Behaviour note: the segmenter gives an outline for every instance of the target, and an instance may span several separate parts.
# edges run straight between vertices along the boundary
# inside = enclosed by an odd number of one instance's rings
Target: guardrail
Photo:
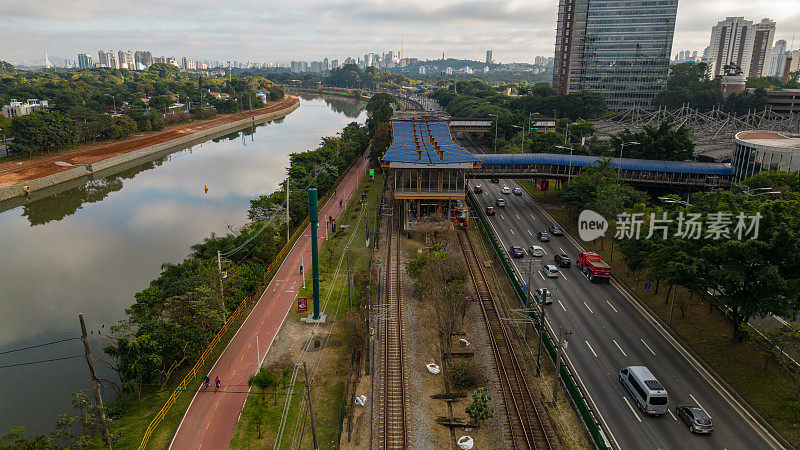
[[[149,424],[138,449],[144,450],[152,434],[176,401],[178,396],[185,390],[188,383],[194,380],[210,355],[223,336],[240,316],[250,303],[253,297],[247,296],[228,319],[212,340],[201,356],[190,371],[172,393],[161,409]],[[261,293],[280,267],[284,259],[305,229],[310,224],[307,216],[301,223],[264,273],[264,279],[259,289]],[[361,157],[360,155],[342,172],[322,198],[318,199],[318,206],[325,204],[331,198],[331,190],[335,190],[346,174],[351,170]]]
[[[610,448],[599,424],[583,393],[583,389],[572,372],[570,367],[559,360],[557,364],[559,368],[558,372],[573,404],[581,417],[588,433],[592,438],[596,447],[602,449]],[[511,283],[520,304],[527,308],[529,304],[526,295],[513,270],[505,252],[500,245],[492,232],[480,207],[474,198],[471,191],[468,195],[475,216],[479,218],[484,231],[490,242],[500,262],[507,277]],[[544,347],[552,362],[556,365],[557,352],[553,343],[554,339],[550,335],[546,327],[542,330],[538,314],[532,310],[529,316],[535,328],[542,338]]]

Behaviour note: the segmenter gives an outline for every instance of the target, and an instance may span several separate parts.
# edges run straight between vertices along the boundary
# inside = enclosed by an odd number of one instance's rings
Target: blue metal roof
[[[622,158],[612,158],[612,167],[618,168],[621,160],[621,168],[625,170],[637,170],[657,172],[693,174],[720,175],[733,175],[733,170],[728,164],[686,161],[669,161]],[[602,158],[594,156],[542,153],[528,153],[526,154],[481,154],[477,155],[482,161],[482,166],[503,165],[530,165],[537,164],[586,167],[594,164]]]
[[[473,154],[453,142],[447,122],[441,121],[391,121],[394,140],[381,159],[385,162],[395,162],[429,164],[468,163],[473,163],[479,161]],[[436,148],[437,144],[443,153],[441,161]]]

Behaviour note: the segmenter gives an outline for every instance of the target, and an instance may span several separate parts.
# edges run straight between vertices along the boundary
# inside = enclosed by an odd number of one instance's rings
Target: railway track
[[[559,441],[550,423],[542,416],[544,409],[537,397],[532,394],[525,379],[522,362],[517,356],[511,343],[511,335],[501,318],[497,303],[493,297],[467,231],[457,233],[460,244],[466,259],[470,277],[474,285],[487,328],[504,397],[513,446],[517,449],[527,448],[532,449],[551,449],[559,447]]]
[[[384,338],[383,356],[384,360],[383,375],[384,380],[383,437],[382,448],[387,449],[407,448],[407,427],[406,422],[404,364],[402,333],[402,302],[400,260],[400,229],[399,212],[395,209],[393,217],[389,221],[389,227],[387,251],[387,264],[385,290],[386,313],[383,330]]]

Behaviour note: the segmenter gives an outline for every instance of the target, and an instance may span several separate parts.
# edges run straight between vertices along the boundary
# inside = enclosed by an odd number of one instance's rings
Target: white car
[[[544,254],[544,249],[540,246],[535,245],[531,245],[529,248],[529,254],[534,257],[542,257]]]
[[[501,191],[504,194],[510,194],[511,192],[510,188],[506,186],[504,186]]]

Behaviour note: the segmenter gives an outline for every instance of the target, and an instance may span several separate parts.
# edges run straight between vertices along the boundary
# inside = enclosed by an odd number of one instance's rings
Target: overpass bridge
[[[449,121],[449,126],[451,131],[466,132],[489,132],[491,128],[492,122],[492,118],[451,118]]]
[[[733,176],[733,170],[729,164],[686,161],[667,161],[620,158],[610,159],[611,167],[618,171],[623,182],[644,187],[671,187],[706,188],[729,187]],[[585,168],[598,163],[603,158],[592,156],[543,153],[530,153],[526,154],[475,154],[479,161],[475,168],[467,173],[467,178],[537,178],[565,180],[580,173]]]

